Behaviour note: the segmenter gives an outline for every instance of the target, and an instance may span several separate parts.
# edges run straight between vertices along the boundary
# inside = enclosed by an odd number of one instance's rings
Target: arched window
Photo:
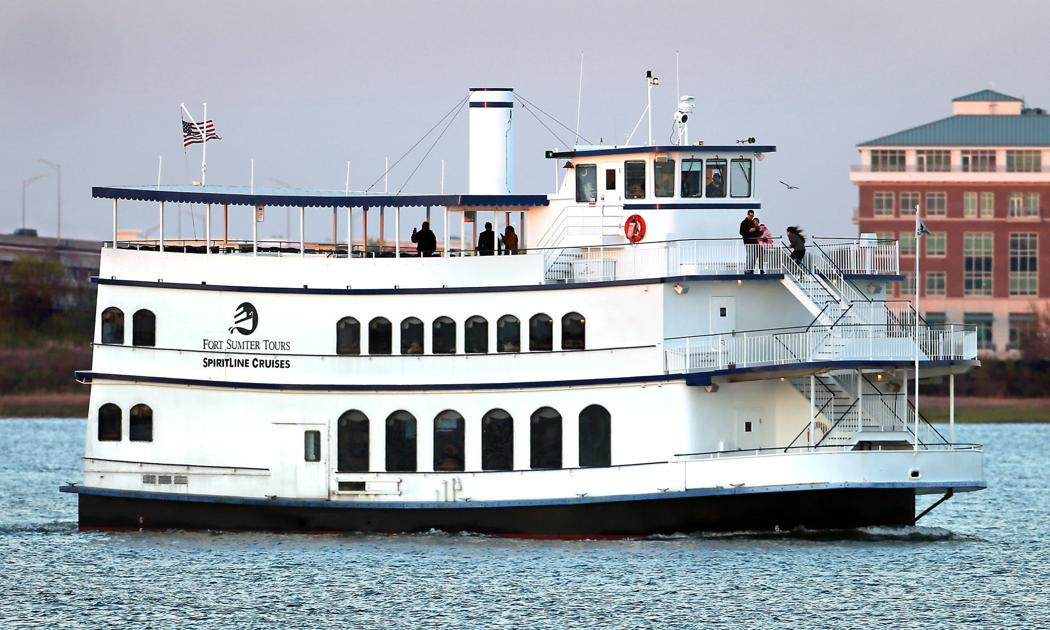
[[[98,411],[98,441],[120,441],[122,436],[122,431],[121,427],[122,423],[121,410],[117,405],[110,403],[106,403],[101,406]]]
[[[467,319],[465,323],[465,353],[469,354],[478,353],[484,354],[488,352],[488,324],[486,319],[480,316],[476,315]]]
[[[514,315],[504,315],[497,321],[497,352],[520,352],[520,322]]]
[[[530,454],[530,468],[535,469],[556,469],[562,467],[562,417],[557,411],[549,407],[542,407],[534,412],[531,417]]]
[[[139,441],[152,442],[153,430],[153,413],[150,406],[143,404],[137,404],[130,409],[129,416],[129,441]]]
[[[421,320],[414,317],[410,317],[403,320],[400,325],[400,350],[401,354],[423,354],[424,350],[424,328]]]
[[[434,452],[434,471],[464,471],[464,419],[459,413],[447,409],[436,416],[434,422],[434,438],[433,442]]]
[[[413,415],[406,411],[400,410],[391,414],[386,420],[386,470],[392,472],[409,472],[417,470],[417,456],[416,452],[417,436],[417,422]]]
[[[529,322],[529,347],[530,351],[551,351],[553,348],[553,321],[551,317],[543,313],[533,315]]]
[[[133,335],[132,342],[134,346],[147,346],[151,347],[156,345],[156,338],[155,317],[154,313],[146,309],[140,309],[133,314]]]
[[[369,322],[369,337],[368,341],[369,345],[368,350],[369,354],[380,355],[388,355],[392,353],[392,332],[391,323],[386,318],[380,317],[376,317]]]
[[[562,318],[562,337],[561,346],[563,350],[581,350],[585,349],[585,319],[581,314],[574,312],[566,313]]]
[[[336,329],[336,352],[340,355],[361,355],[360,340],[360,323],[354,317],[344,317],[337,322]]]
[[[432,352],[435,354],[455,354],[456,350],[456,325],[455,321],[448,317],[443,316],[434,320],[432,324]]]
[[[482,470],[513,470],[513,419],[504,409],[492,409],[483,416],[481,429],[482,437]]]
[[[361,411],[351,410],[342,414],[337,421],[337,472],[367,472],[369,468],[369,419]]]
[[[105,344],[124,344],[124,314],[119,308],[113,307],[108,307],[103,311],[101,319],[102,327],[101,342]]]
[[[581,411],[579,418],[579,466],[584,467],[606,467],[611,465],[611,418],[609,412],[603,407],[599,405],[590,405]]]

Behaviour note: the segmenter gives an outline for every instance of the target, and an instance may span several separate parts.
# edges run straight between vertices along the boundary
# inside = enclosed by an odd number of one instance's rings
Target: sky
[[[580,134],[591,141],[622,142],[645,106],[645,70],[663,79],[653,93],[654,139],[665,144],[676,104],[675,55],[678,51],[680,92],[697,97],[690,138],[718,145],[749,137],[777,146],[755,173],[765,221],[777,232],[794,223],[821,237],[856,235],[851,219],[858,195],[848,176],[860,142],[950,115],[952,98],[988,87],[1023,98],[1029,106],[1050,107],[1049,52],[1050,3],[1037,1],[783,2],[542,1],[416,2],[193,2],[0,0],[0,234],[20,228],[23,180],[52,171],[41,159],[62,165],[62,236],[101,239],[110,235],[110,201],[91,199],[91,186],[156,184],[159,155],[163,158],[162,183],[186,185],[200,178],[200,146],[182,150],[179,103],[198,116],[205,102],[223,140],[208,144],[208,183],[247,186],[254,158],[256,185],[343,189],[347,161],[351,162],[351,189],[363,189],[382,177],[384,158],[397,159],[474,86],[510,86],[567,125],[575,127],[581,51],[584,57]],[[437,192],[442,159],[446,161],[446,192],[466,192],[467,129],[465,109],[407,184],[406,179],[426,150],[417,149],[390,173],[390,190]],[[557,138],[520,110],[515,119],[515,193],[551,193],[555,168],[542,152],[571,144],[574,135],[551,123]],[[56,177],[31,182],[26,190],[27,226],[53,237],[57,230]],[[155,205],[124,202],[120,228],[157,231]],[[167,234],[203,235],[199,214],[192,208],[165,221]],[[285,211],[270,209],[259,235],[274,236],[287,232]],[[308,221],[308,236],[325,234],[325,221]],[[233,229],[247,231],[246,217]],[[800,187],[788,191],[778,180]]]

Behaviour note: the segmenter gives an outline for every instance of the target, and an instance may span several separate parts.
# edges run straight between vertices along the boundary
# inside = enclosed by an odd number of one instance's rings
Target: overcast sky
[[[572,127],[575,123],[579,52],[585,52],[581,134],[590,140],[622,141],[644,108],[644,71],[651,68],[664,82],[654,93],[654,137],[665,143],[675,103],[675,50],[681,51],[681,92],[698,97],[690,137],[716,144],[751,136],[778,147],[756,174],[766,222],[776,229],[799,222],[813,235],[852,235],[856,192],[848,178],[858,142],[949,115],[951,98],[988,87],[1024,98],[1031,106],[1049,106],[1050,2],[658,2],[568,2],[197,2],[72,2],[0,0],[0,139],[0,233],[19,228],[22,180],[49,171],[41,157],[63,165],[63,236],[105,239],[110,229],[110,203],[90,198],[91,185],[155,184],[158,156],[163,155],[163,183],[186,184],[199,178],[200,147],[182,151],[178,105],[184,100],[196,116],[204,100],[223,140],[208,144],[208,183],[247,185],[250,159],[256,159],[256,184],[342,189],[347,159],[352,163],[352,188],[364,188],[383,173],[383,156],[398,157],[473,86],[510,86]],[[542,152],[573,140],[559,128],[560,141],[520,110],[516,118],[516,193],[548,193],[553,188],[553,167]],[[435,193],[439,185],[440,159],[447,160],[447,192],[466,192],[466,116],[462,114],[404,190]],[[32,183],[27,194],[28,226],[53,236],[56,229],[55,178]],[[149,229],[157,223],[148,204],[125,203],[121,227]],[[284,211],[268,212],[263,236],[285,232]],[[418,151],[390,175],[396,191],[422,154]],[[189,237],[194,226],[187,214],[182,230]],[[801,188],[788,192],[777,181],[782,179]]]

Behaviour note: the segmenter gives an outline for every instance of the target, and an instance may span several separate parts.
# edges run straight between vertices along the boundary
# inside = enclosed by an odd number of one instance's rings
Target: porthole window
[[[549,351],[553,349],[553,319],[548,315],[541,313],[535,315],[530,319],[529,326],[529,351]]]
[[[391,414],[386,421],[386,470],[392,472],[412,472],[417,470],[417,455],[416,451],[417,439],[417,422],[413,415],[406,411],[400,410]]]
[[[562,417],[557,411],[549,407],[542,407],[534,412],[531,417],[530,454],[530,468],[535,469],[556,469],[562,467]]]
[[[467,319],[465,323],[465,338],[464,340],[465,352],[469,354],[483,354],[488,353],[489,340],[488,339],[488,324],[486,319],[480,316],[475,315]]]
[[[337,472],[367,472],[369,468],[369,420],[365,414],[356,410],[351,410],[342,414],[337,421]]]
[[[464,419],[459,413],[447,409],[436,416],[434,422],[434,438],[433,442],[434,454],[434,471],[464,471]]]
[[[369,323],[369,346],[368,350],[369,354],[378,355],[388,355],[392,353],[392,332],[391,323],[386,318],[380,317],[372,319]]]
[[[424,328],[421,320],[414,317],[410,317],[403,320],[400,325],[401,334],[400,337],[400,350],[401,354],[423,354],[424,350]]]
[[[580,313],[572,312],[562,316],[562,350],[581,350],[585,349],[585,319]]]
[[[360,344],[360,323],[354,317],[344,317],[337,322],[336,327],[336,352],[340,355],[360,355],[361,351]]]
[[[497,352],[520,352],[520,322],[514,315],[505,315],[498,320],[497,327]]]
[[[104,344],[124,344],[124,314],[119,308],[113,307],[108,307],[103,312],[101,318],[102,331],[101,334],[101,342]]]
[[[434,320],[432,326],[432,352],[435,354],[454,354],[456,351],[456,325],[455,321],[448,317],[443,316]]]
[[[319,462],[321,459],[321,435],[320,431],[314,430],[308,430],[304,432],[304,460],[308,462]]]
[[[112,403],[106,403],[101,406],[98,411],[98,428],[97,435],[99,441],[120,441],[122,437],[122,431],[121,427],[122,423],[121,410],[118,406]]]
[[[483,416],[481,425],[482,443],[482,470],[513,470],[513,420],[509,413],[502,409],[492,409]]]
[[[150,406],[143,404],[137,404],[130,409],[129,416],[129,440],[151,442],[153,438],[153,413]]]
[[[581,411],[579,418],[579,466],[584,467],[608,467],[611,463],[611,418],[609,412],[603,407],[599,405],[590,405]]]
[[[143,346],[152,347],[156,345],[156,338],[155,317],[154,313],[146,309],[140,309],[133,314],[133,337],[132,342],[134,346]]]

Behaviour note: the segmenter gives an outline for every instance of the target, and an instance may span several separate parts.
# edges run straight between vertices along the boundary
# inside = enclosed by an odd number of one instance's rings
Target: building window
[[[456,350],[456,322],[449,317],[443,316],[434,320],[432,324],[432,352],[435,354],[455,354]]]
[[[116,405],[112,403],[105,403],[98,410],[98,421],[97,436],[99,441],[120,441],[122,436],[122,424],[121,409]]]
[[[705,180],[706,196],[710,198],[724,198],[726,195],[726,161],[723,159],[709,159],[706,168]]]
[[[319,462],[321,459],[321,433],[317,430],[308,430],[304,432],[304,460],[308,462]]]
[[[964,150],[961,152],[962,172],[992,172],[996,170],[996,152],[993,150]]]
[[[963,192],[963,214],[964,218],[976,218],[978,215],[978,193],[973,191]]]
[[[750,159],[735,159],[731,161],[731,177],[730,186],[731,196],[735,198],[751,197],[752,181],[752,163]]]
[[[1036,315],[1032,313],[1009,313],[1009,327],[1008,350],[1022,350],[1026,344],[1027,340],[1038,332],[1038,321]]]
[[[369,354],[380,355],[387,355],[392,354],[392,329],[390,321],[382,317],[373,318],[369,323]]]
[[[916,236],[914,232],[909,230],[910,231],[903,231],[899,233],[899,254],[902,256],[914,256],[916,251]]]
[[[137,441],[152,442],[153,430],[153,414],[152,410],[148,405],[142,404],[137,404],[132,407],[129,412],[129,441]]]
[[[926,192],[926,199],[925,216],[932,217],[942,217],[946,215],[947,197],[947,192]]]
[[[697,198],[701,197],[702,191],[701,185],[702,167],[702,160],[688,158],[682,160],[681,185],[681,196],[684,198]]]
[[[101,317],[102,329],[101,342],[104,344],[124,344],[124,314],[119,308],[113,307],[108,307],[103,312]]]
[[[433,451],[435,471],[464,471],[464,419],[459,413],[447,409],[436,416],[434,422]]]
[[[893,192],[887,191],[875,191],[873,194],[873,212],[874,216],[894,216],[894,202],[895,196]]]
[[[1031,193],[1011,192],[1009,195],[1009,218],[1038,218],[1040,213],[1039,193]]]
[[[947,318],[945,312],[928,312],[922,319],[926,322],[927,326],[932,329],[944,329],[947,324]]]
[[[905,296],[913,296],[915,292],[915,276],[914,272],[902,272],[903,280],[900,285],[900,295]]]
[[[625,198],[630,199],[642,199],[646,197],[646,165],[645,161],[625,161],[624,167],[625,179]]]
[[[481,465],[483,470],[513,470],[513,419],[504,409],[493,409],[486,413],[482,419],[481,435],[482,441],[482,461]]]
[[[338,355],[360,355],[360,324],[354,317],[344,317],[337,322],[336,331],[336,350]]]
[[[542,407],[534,412],[531,417],[530,428],[530,468],[535,469],[556,469],[562,467],[562,417],[557,411],[549,407]]]
[[[410,317],[403,320],[400,325],[400,350],[401,354],[424,354],[424,326],[420,319],[414,317]]]
[[[529,325],[529,351],[549,351],[553,349],[553,320],[548,314],[540,313],[530,318]]]
[[[156,338],[155,317],[154,313],[146,309],[140,309],[133,314],[133,335],[132,342],[134,346],[143,346],[152,347],[156,345]]]
[[[1034,296],[1038,294],[1038,233],[1009,233],[1009,295],[1014,296]]]
[[[915,212],[915,208],[921,204],[919,192],[899,192],[900,210],[900,216],[914,216]]]
[[[417,456],[416,452],[417,434],[417,422],[413,415],[406,411],[400,410],[391,414],[386,421],[386,470],[390,472],[411,472],[417,470]]]
[[[596,202],[597,173],[597,168],[595,164],[577,164],[574,169],[576,178],[576,202]]]
[[[925,292],[927,296],[934,297],[942,297],[946,295],[946,272],[940,271],[933,271],[925,273]]]
[[[520,352],[520,322],[514,315],[504,315],[497,321],[497,352]]]
[[[472,354],[484,354],[488,352],[488,327],[487,320],[483,317],[476,315],[467,319],[465,323],[465,353]]]
[[[603,407],[599,405],[590,405],[581,411],[579,418],[579,466],[584,467],[606,467],[611,465],[611,418],[609,412]]]
[[[992,296],[993,245],[993,232],[965,232],[964,237],[964,296]]]
[[[946,172],[950,171],[951,159],[949,150],[916,150],[916,169],[920,172]]]
[[[1009,172],[1041,172],[1041,150],[1006,150],[1006,170]]]
[[[892,243],[896,241],[896,233],[892,232],[876,232],[876,240],[881,243]]]
[[[871,150],[871,163],[872,171],[882,172],[887,171],[905,171],[905,150]]]
[[[923,237],[925,245],[925,256],[930,257],[942,257],[946,256],[946,232],[932,232]]]
[[[370,423],[366,415],[358,410],[349,410],[341,415],[337,422],[337,472],[367,472],[369,468]]]
[[[675,160],[671,159],[656,159],[654,162],[654,191],[656,197],[674,197]]]
[[[561,345],[563,350],[581,350],[585,349],[585,319],[580,313],[572,312],[562,316],[562,340]]]
[[[995,198],[994,193],[990,191],[980,192],[980,214],[981,218],[994,218]]]
[[[975,326],[977,335],[977,350],[993,350],[994,352],[995,347],[992,341],[992,326],[994,319],[993,314],[989,313],[964,313],[964,324]]]

